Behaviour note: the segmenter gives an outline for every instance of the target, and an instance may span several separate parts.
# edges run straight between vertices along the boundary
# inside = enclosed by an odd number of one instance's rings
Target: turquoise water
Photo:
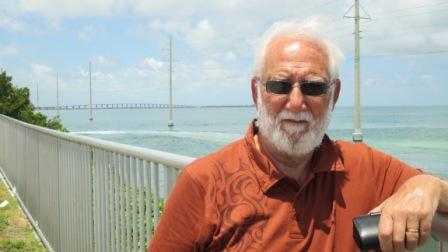
[[[168,113],[166,109],[160,109],[94,110],[94,121],[89,122],[89,111],[85,110],[61,111],[61,116],[63,123],[72,133],[123,143],[196,157],[205,155],[243,136],[251,119],[255,117],[255,109],[251,107],[220,107],[218,108],[182,108],[174,111],[174,121],[175,125],[171,130],[167,125]],[[362,109],[362,128],[365,142],[370,145],[393,155],[414,166],[422,168],[440,177],[448,179],[448,105],[439,107],[368,107]],[[351,140],[353,129],[353,108],[347,107],[336,107],[328,134],[334,139],[340,139]],[[54,116],[55,111],[47,111],[49,115]]]

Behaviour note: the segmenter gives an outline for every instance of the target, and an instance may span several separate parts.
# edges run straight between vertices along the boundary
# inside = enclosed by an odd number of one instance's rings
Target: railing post
[[[95,176],[97,176],[95,172],[94,150],[92,146],[90,149],[90,156],[89,160],[90,164],[90,182],[91,190],[90,199],[91,213],[92,219],[90,225],[91,223],[92,239],[92,247],[93,251],[97,251],[97,244],[96,227],[96,212],[95,205],[96,207],[95,200],[96,199],[95,194],[97,189],[96,187]]]

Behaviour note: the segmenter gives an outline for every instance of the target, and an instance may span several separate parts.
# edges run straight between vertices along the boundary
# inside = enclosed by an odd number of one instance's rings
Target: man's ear
[[[255,107],[257,107],[257,99],[262,98],[258,97],[257,87],[259,80],[257,77],[253,77],[251,80],[251,86],[252,96]]]
[[[335,85],[335,89],[333,95],[333,101],[332,110],[333,110],[338,100],[340,92],[341,87],[341,83],[340,79],[336,79],[334,85]]]

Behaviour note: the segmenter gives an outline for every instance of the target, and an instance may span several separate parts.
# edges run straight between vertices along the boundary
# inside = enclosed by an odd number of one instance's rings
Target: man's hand
[[[436,177],[428,175],[418,175],[406,181],[394,194],[370,212],[381,212],[381,216],[379,226],[379,238],[382,251],[386,252],[393,251],[404,251],[404,249],[413,250],[417,247],[423,245],[427,240],[430,234],[432,218],[437,210],[441,199],[441,195],[445,193],[446,188],[446,184],[441,180]]]

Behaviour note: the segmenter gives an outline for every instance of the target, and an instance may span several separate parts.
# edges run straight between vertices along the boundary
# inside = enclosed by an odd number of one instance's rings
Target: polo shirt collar
[[[251,163],[251,167],[258,181],[263,192],[266,192],[280,180],[286,177],[270,160],[266,155],[257,149],[255,142],[254,137],[258,130],[256,124],[256,119],[250,123],[245,136],[245,147]],[[328,136],[325,135],[321,144],[315,151],[311,164],[311,171],[310,175],[314,175],[321,172],[327,172],[344,171],[345,169],[340,157],[338,150]]]
[[[311,172],[314,173],[322,172],[339,171],[345,171],[345,168],[342,162],[340,153],[334,142],[325,134],[325,135],[321,144],[315,151],[311,165]]]

